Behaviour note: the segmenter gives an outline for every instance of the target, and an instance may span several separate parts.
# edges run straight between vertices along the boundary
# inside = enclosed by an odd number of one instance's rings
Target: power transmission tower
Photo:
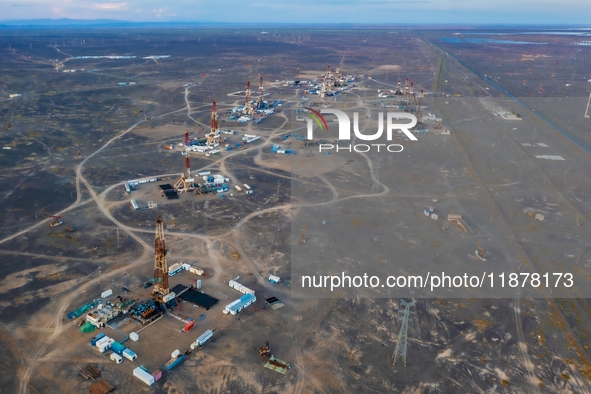
[[[398,337],[398,341],[395,348],[393,366],[396,362],[399,356],[402,358],[405,368],[406,366],[407,342],[408,321],[411,313],[410,308],[416,304],[416,301],[408,302],[401,300],[400,302],[405,308],[403,312],[402,323],[399,333]]]

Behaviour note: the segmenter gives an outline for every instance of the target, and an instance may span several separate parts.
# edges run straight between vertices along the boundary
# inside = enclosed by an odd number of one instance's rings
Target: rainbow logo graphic
[[[323,123],[326,128],[327,132],[328,130],[328,125],[325,119],[320,112],[308,107],[303,107],[306,109],[310,111],[312,113],[308,113],[308,114],[319,126],[322,132],[324,130]]]

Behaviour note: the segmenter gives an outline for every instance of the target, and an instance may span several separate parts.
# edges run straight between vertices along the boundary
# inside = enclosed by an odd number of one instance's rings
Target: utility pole
[[[587,118],[591,117],[590,116],[588,112],[589,111],[589,107],[591,102],[591,93],[590,93],[588,102],[586,110],[584,117]]]
[[[401,300],[400,302],[405,308],[403,312],[402,323],[399,333],[398,338],[398,342],[395,348],[393,366],[396,362],[399,356],[402,358],[405,368],[406,366],[407,344],[407,338],[408,324],[409,318],[411,313],[410,308],[416,304],[416,301],[408,302]]]
[[[117,246],[118,244],[117,248],[119,249],[119,232],[117,227],[116,231],[117,229]]]

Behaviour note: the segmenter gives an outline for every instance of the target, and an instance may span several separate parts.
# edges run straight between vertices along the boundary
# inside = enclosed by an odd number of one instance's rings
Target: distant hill
[[[60,19],[41,19],[19,20],[1,21],[0,24],[10,26],[52,26],[75,25],[90,25],[113,24],[125,24],[134,23],[134,22],[106,19],[94,19],[90,20],[78,19],[62,18]]]
[[[42,19],[16,20],[0,21],[0,27],[6,28],[13,27],[90,27],[126,27],[134,27],[157,26],[168,27],[166,26],[181,25],[200,26],[205,25],[209,26],[220,25],[228,25],[225,23],[210,21],[201,21],[197,22],[193,21],[165,22],[136,22],[123,20],[103,19],[78,19],[62,18],[60,19]]]

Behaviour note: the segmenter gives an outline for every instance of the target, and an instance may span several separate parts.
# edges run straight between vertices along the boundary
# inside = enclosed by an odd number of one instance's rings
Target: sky
[[[349,23],[370,24],[374,23],[413,24],[578,24],[591,25],[591,0],[585,0],[303,0],[217,0],[69,0],[0,0],[0,21],[49,18],[96,19],[112,19],[141,22],[173,22],[177,21],[192,22],[202,21],[240,23]]]

